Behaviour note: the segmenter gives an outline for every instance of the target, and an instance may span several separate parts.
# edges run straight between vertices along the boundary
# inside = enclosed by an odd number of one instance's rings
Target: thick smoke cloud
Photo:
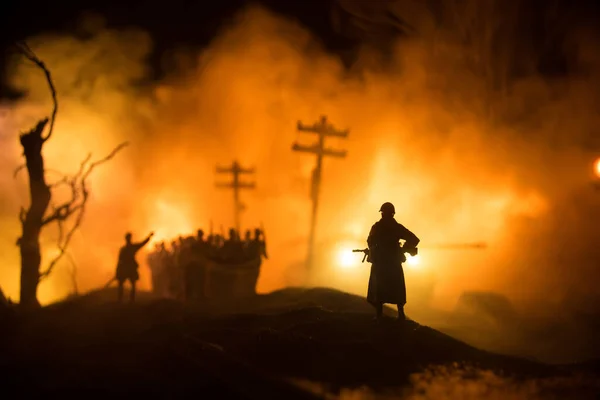
[[[320,239],[352,237],[362,243],[382,201],[394,201],[398,218],[422,238],[423,243],[487,241],[491,249],[481,252],[422,251],[422,273],[436,277],[435,305],[450,309],[463,290],[497,290],[518,301],[560,301],[573,294],[592,295],[590,274],[597,263],[598,195],[590,189],[592,155],[581,147],[599,121],[595,108],[598,79],[592,75],[548,81],[530,71],[500,94],[490,94],[489,82],[474,73],[465,61],[467,51],[456,38],[432,40],[423,35],[395,44],[392,64],[383,65],[368,47],[350,73],[335,56],[326,53],[303,27],[258,8],[249,8],[221,32],[208,49],[198,54],[185,53],[171,58],[169,75],[161,82],[143,86],[152,39],[140,30],[118,31],[91,24],[86,38],[42,35],[28,42],[54,73],[60,106],[55,135],[45,151],[49,167],[65,172],[74,171],[90,149],[99,158],[124,139],[132,145],[92,177],[92,196],[84,224],[73,245],[72,254],[78,266],[78,286],[84,290],[100,286],[111,277],[124,232],[131,230],[137,238],[154,229],[159,240],[193,232],[198,228],[219,230],[232,224],[230,193],[215,190],[215,164],[228,164],[235,158],[245,165],[257,167],[258,190],[242,194],[248,208],[242,221],[247,228],[264,223],[271,255],[258,286],[263,291],[301,282],[296,267],[306,254],[304,247],[292,245],[308,235],[310,174],[314,159],[290,150],[295,139],[306,144],[315,138],[294,131],[298,119],[310,124],[324,114],[339,128],[351,128],[349,140],[331,140],[327,146],[349,150],[346,160],[326,159],[319,227]],[[2,119],[2,223],[2,287],[14,298],[18,292],[18,254],[14,242],[19,233],[17,209],[27,203],[25,176],[13,181],[12,172],[21,162],[17,134],[49,111],[50,103],[43,77],[33,68],[20,63],[13,75],[14,84],[30,90],[27,102],[4,109]],[[51,301],[71,290],[67,262],[40,288],[42,300]],[[579,45],[579,65],[587,72],[599,63],[588,35],[578,32],[569,39]],[[362,294],[366,282],[354,279],[363,273],[335,269],[328,282]],[[53,231],[44,240],[45,249],[51,249]],[[148,283],[147,270],[142,266],[142,279]],[[490,117],[490,103],[498,113]]]

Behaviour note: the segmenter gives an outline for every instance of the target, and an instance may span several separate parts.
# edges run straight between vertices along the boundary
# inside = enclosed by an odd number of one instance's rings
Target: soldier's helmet
[[[131,232],[127,232],[125,235],[125,240],[127,241],[131,241],[132,237],[132,233]]]
[[[385,202],[387,203],[382,204],[379,211],[386,214],[395,214],[395,208],[393,204],[389,202]]]

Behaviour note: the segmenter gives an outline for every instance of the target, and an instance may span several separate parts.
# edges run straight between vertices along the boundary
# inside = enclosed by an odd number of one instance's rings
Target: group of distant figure
[[[249,229],[242,240],[239,232],[232,228],[227,238],[218,234],[211,234],[206,237],[203,230],[199,229],[195,236],[182,236],[170,241],[169,248],[164,241],[157,243],[153,251],[148,254],[147,261],[152,277],[152,288],[154,293],[162,297],[185,299],[203,297],[202,287],[205,281],[205,272],[207,263],[211,262],[233,269],[238,265],[250,262],[257,262],[259,267],[263,258],[267,259],[266,245],[262,229],[254,229],[254,236]],[[131,233],[127,233],[125,238],[127,243],[121,248],[117,270],[116,279],[119,283],[119,301],[122,301],[124,281],[131,281],[131,300],[135,300],[135,283],[139,278],[138,265],[135,259],[135,253],[149,242],[153,235],[153,232],[140,243],[131,243]]]
[[[232,228],[227,238],[219,234],[209,235],[205,239],[203,230],[198,230],[196,236],[180,237],[170,242],[170,249],[166,246],[165,242],[158,243],[155,248],[148,256],[147,261],[151,271],[153,291],[157,294],[166,297],[185,298],[196,297],[194,292],[195,284],[200,280],[198,268],[202,268],[208,260],[233,268],[238,264],[268,258],[266,250],[266,244],[260,229],[254,229],[254,237],[250,230],[246,231],[244,239],[241,238],[239,232]]]
[[[228,239],[224,238],[220,235],[209,235],[205,240],[203,230],[198,230],[196,236],[181,237],[172,241],[169,250],[163,242],[157,244],[155,250],[148,255],[148,262],[152,275],[152,284],[154,293],[160,296],[186,300],[190,299],[210,297],[214,295],[229,298],[254,294],[262,259],[267,257],[266,244],[261,230],[247,231],[243,241],[237,229],[230,229]],[[367,238],[368,249],[356,250],[365,252],[368,262],[372,263],[367,292],[367,301],[375,307],[377,321],[383,319],[383,304],[397,304],[398,320],[405,321],[406,287],[402,265],[406,260],[405,254],[417,256],[420,239],[411,231],[395,220],[395,206],[387,201],[380,207],[381,219],[373,224]],[[150,241],[153,232],[141,243],[132,243],[130,234],[125,235],[126,243],[120,250],[117,271],[115,279],[119,282],[119,301],[122,300],[124,282],[129,280],[132,286],[131,300],[135,300],[135,284],[139,277],[135,253]],[[219,272],[213,275],[216,268]]]

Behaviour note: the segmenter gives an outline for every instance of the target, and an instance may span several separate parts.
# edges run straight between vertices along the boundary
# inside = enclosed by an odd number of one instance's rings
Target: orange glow
[[[413,256],[407,255],[407,260],[406,264],[411,268],[416,269],[420,269],[421,267],[421,256],[419,255]]]
[[[597,177],[600,178],[600,158],[599,158],[595,161],[594,166],[594,172]]]
[[[355,262],[355,260],[350,256],[353,254],[346,249],[342,249],[338,255],[338,261],[339,265],[343,268],[349,268],[354,266]]]
[[[342,242],[335,247],[335,259],[331,261],[338,268],[345,269],[356,268],[360,264],[361,258],[364,255],[361,253],[355,253],[351,251],[354,249],[360,248],[360,244],[346,242]]]
[[[296,120],[312,125],[324,114],[337,129],[351,129],[348,139],[328,138],[325,147],[348,150],[346,159],[325,158],[316,239],[340,238],[331,263],[341,267],[315,284],[344,287],[364,295],[368,277],[367,264],[359,268],[362,256],[350,250],[366,247],[365,240],[383,202],[390,201],[396,205],[396,218],[427,243],[484,241],[490,244],[489,252],[428,252],[423,259],[409,259],[408,266],[418,272],[435,274],[437,303],[451,305],[463,290],[479,289],[503,291],[518,297],[544,297],[549,287],[561,286],[563,265],[552,274],[530,266],[555,264],[553,257],[535,259],[531,251],[523,252],[523,240],[549,244],[548,238],[532,239],[563,195],[576,189],[569,178],[582,175],[580,166],[571,168],[573,159],[582,160],[577,137],[564,138],[563,132],[590,132],[597,124],[594,102],[584,103],[590,88],[574,83],[561,100],[546,99],[550,84],[535,77],[519,82],[499,103],[516,108],[526,100],[541,111],[520,124],[491,123],[481,110],[484,86],[460,60],[461,49],[436,37],[436,52],[427,38],[417,39],[397,48],[396,64],[380,69],[367,51],[356,67],[358,74],[347,73],[339,59],[323,51],[305,28],[260,9],[249,8],[190,63],[174,64],[168,77],[140,90],[138,82],[146,76],[151,39],[144,31],[99,29],[90,40],[58,35],[34,37],[28,43],[52,71],[60,101],[54,136],[44,149],[47,168],[72,174],[90,150],[99,159],[125,139],[131,144],[111,162],[98,168],[89,179],[91,195],[83,224],[70,250],[77,263],[80,291],[102,287],[114,272],[118,250],[128,230],[136,241],[155,230],[154,242],[193,233],[199,228],[221,234],[233,224],[233,193],[217,188],[213,184],[232,179],[214,174],[215,165],[229,165],[235,158],[245,167],[256,167],[257,174],[242,179],[258,183],[255,190],[242,190],[241,197],[247,208],[241,217],[244,230],[264,225],[269,259],[265,261],[258,285],[260,293],[305,282],[297,264],[306,256],[306,245],[291,247],[288,242],[308,236],[311,205],[309,195],[314,157],[290,151],[294,140],[310,146],[317,138],[296,131]],[[0,244],[0,285],[10,297],[18,297],[19,261],[15,241],[19,234],[18,210],[29,203],[25,173],[13,180],[12,171],[23,162],[17,134],[50,112],[49,94],[40,71],[21,64],[12,75],[13,84],[29,89],[27,101],[0,110],[0,157],[2,197]],[[46,303],[69,294],[72,285],[66,264],[40,286],[40,297]],[[550,149],[548,137],[573,140],[573,145]],[[144,254],[138,255],[143,288],[149,288]],[[43,232],[44,246],[52,246],[55,228]],[[505,115],[531,115],[508,108]],[[55,204],[64,199],[67,193],[56,192]],[[530,273],[526,286],[521,275]],[[58,175],[48,171],[49,181]],[[600,159],[595,167],[600,175]]]
[[[162,200],[157,200],[155,210],[150,216],[148,223],[148,227],[153,227],[155,234],[151,240],[150,245],[163,241],[175,240],[178,236],[186,236],[194,234],[194,229],[191,223],[190,213],[185,211],[185,204],[179,206],[168,203]]]

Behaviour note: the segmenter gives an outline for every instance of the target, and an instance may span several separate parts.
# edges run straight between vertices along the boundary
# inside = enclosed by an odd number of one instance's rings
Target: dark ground
[[[185,306],[175,301],[153,299],[147,294],[141,294],[138,304],[115,305],[116,293],[112,290],[97,292],[47,307],[27,317],[11,317],[2,323],[1,364],[4,390],[11,390],[23,399],[54,394],[63,398],[189,398],[202,396],[206,398],[305,399],[316,398],[315,389],[346,396],[353,387],[362,391],[351,394],[353,399],[373,399],[375,393],[391,391],[407,398],[476,398],[497,395],[504,399],[517,398],[599,398],[598,363],[573,366],[551,366],[481,351],[432,329],[410,321],[403,325],[391,320],[381,325],[372,321],[372,309],[362,298],[328,289],[288,289],[230,304]],[[311,388],[312,394],[299,388]]]

